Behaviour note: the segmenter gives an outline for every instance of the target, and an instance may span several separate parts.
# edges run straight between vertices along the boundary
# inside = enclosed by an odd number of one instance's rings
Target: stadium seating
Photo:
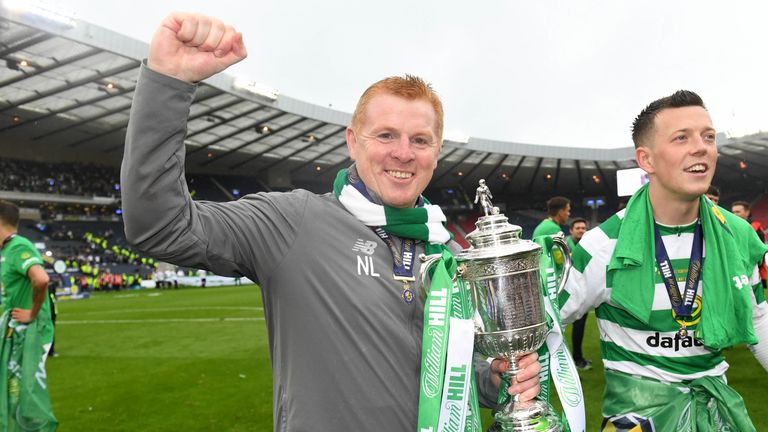
[[[43,163],[19,160],[5,159],[0,159],[0,190],[11,191],[88,196],[119,196],[119,176],[115,168],[83,163]]]
[[[115,274],[138,273],[145,277],[154,271],[154,263],[142,262],[141,255],[133,251],[124,236],[119,201],[120,193],[119,168],[82,163],[46,163],[0,158],[0,192],[17,192],[31,199],[20,203],[23,207],[39,211],[39,216],[34,220],[24,219],[20,231],[32,241],[44,246],[50,262],[59,259],[76,264],[74,268],[79,268],[84,264]],[[226,201],[269,189],[257,178],[238,176],[215,176],[189,175],[187,180],[190,192],[195,200]],[[442,207],[448,216],[447,227],[462,248],[470,247],[465,237],[476,229],[475,223],[480,215],[467,200],[466,194],[458,187],[432,190],[431,201]],[[546,215],[541,207],[543,202],[529,202],[516,198],[513,209],[504,210],[510,223],[521,226],[523,238],[528,238],[536,226]],[[760,197],[748,196],[738,190],[728,190],[726,194],[726,205],[736,199],[753,201],[752,217],[762,222],[764,226],[768,226],[768,194]],[[582,216],[589,220],[603,221],[615,211],[614,199],[594,212],[576,197],[572,197],[572,217]],[[93,197],[113,197],[111,204],[102,204]],[[45,201],[46,197],[57,197],[57,202]]]
[[[762,226],[768,226],[768,194],[764,194],[756,200],[753,203],[751,207],[751,214],[753,219],[761,222]]]

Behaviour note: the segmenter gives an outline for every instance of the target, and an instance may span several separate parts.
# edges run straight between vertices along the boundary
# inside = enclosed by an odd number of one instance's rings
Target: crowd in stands
[[[108,238],[88,232],[84,234],[84,239],[91,245],[102,250],[108,258],[109,262],[122,263],[155,267],[155,260],[141,255],[126,247],[122,247],[115,243],[108,240]]]
[[[40,209],[40,215],[43,220],[55,220],[73,216],[107,219],[114,219],[115,215],[119,215],[121,211],[118,204],[108,205],[68,203],[46,203],[34,205]]]
[[[63,275],[51,274],[54,286],[76,288],[82,293],[97,290],[118,290],[138,287],[143,279],[150,277],[156,270],[157,264],[154,259],[141,256],[128,247],[122,232],[121,223],[91,222],[74,222],[70,223],[50,222],[25,222],[20,225],[20,233],[34,242],[45,245],[44,259],[49,267],[56,261],[62,261],[66,267],[66,271]],[[96,229],[95,233],[89,230]]]
[[[119,168],[86,163],[45,163],[4,158],[0,158],[0,191],[11,191],[79,196],[120,197]],[[236,199],[243,195],[265,190],[256,179],[240,176],[223,176],[218,178],[202,175],[189,175],[188,180],[189,190],[195,199],[218,201]],[[95,206],[67,204],[43,204],[40,210],[49,216],[66,209],[68,214],[94,214],[99,215],[114,214],[115,206]]]
[[[54,194],[85,196],[119,196],[119,174],[117,168],[85,163],[44,163],[0,158],[0,190]]]

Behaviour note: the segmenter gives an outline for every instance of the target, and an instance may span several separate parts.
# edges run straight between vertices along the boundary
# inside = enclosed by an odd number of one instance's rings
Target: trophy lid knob
[[[476,229],[465,237],[472,247],[460,254],[459,259],[477,259],[513,255],[538,251],[541,247],[536,243],[526,240],[521,240],[522,228],[516,225],[510,224],[507,217],[500,211],[499,207],[493,206],[490,200],[492,195],[484,180],[480,180],[475,199],[475,203],[479,203],[485,215],[478,218]]]

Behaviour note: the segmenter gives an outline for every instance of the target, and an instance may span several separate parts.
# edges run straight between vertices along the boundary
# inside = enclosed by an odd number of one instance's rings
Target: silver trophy
[[[499,213],[499,209],[491,205],[489,196],[482,196],[475,200],[480,202],[486,215],[479,218],[476,224],[477,229],[465,237],[472,246],[457,256],[459,276],[471,291],[474,310],[475,338],[475,349],[485,356],[509,360],[509,368],[506,374],[511,383],[519,370],[516,359],[519,355],[537,350],[544,344],[548,329],[540,276],[541,246],[531,241],[520,239],[522,228],[509,224],[507,217]],[[516,397],[495,412],[494,417],[496,421],[489,431],[543,431],[558,432],[564,429],[550,407],[546,402],[536,400],[519,403]],[[570,256],[564,239],[561,235],[554,238],[556,245],[561,248],[564,256],[563,274],[567,275],[570,265]],[[565,276],[560,280],[559,289],[565,285]],[[478,188],[478,194],[486,193],[487,188]]]

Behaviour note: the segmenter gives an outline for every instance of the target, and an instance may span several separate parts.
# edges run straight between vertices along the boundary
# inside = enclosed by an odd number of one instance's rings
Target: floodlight
[[[277,100],[279,93],[278,91],[266,85],[244,77],[236,77],[233,82],[232,87],[236,90],[241,90],[259,96],[266,98],[273,101]]]

